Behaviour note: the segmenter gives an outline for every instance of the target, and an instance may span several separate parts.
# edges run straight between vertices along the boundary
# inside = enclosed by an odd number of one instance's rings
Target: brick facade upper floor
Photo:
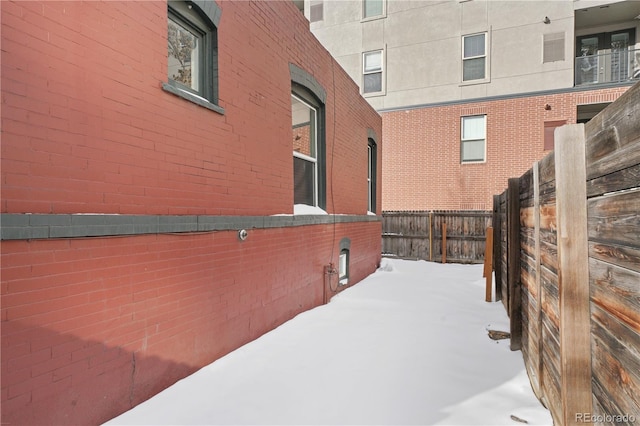
[[[202,69],[212,87],[208,93],[184,88],[187,81],[171,68],[171,28],[188,35],[190,12],[162,1],[140,2],[2,2],[2,88],[3,94],[2,213],[212,214],[217,215],[268,215],[293,212],[294,201],[294,167],[292,159],[292,66],[302,71],[311,92],[321,89],[325,94],[321,107],[324,127],[320,129],[324,152],[322,183],[326,209],[330,212],[360,214],[367,213],[367,152],[369,135],[374,134],[381,145],[381,119],[360,95],[357,86],[308,30],[308,23],[291,2],[207,1],[193,2],[216,33],[201,43],[214,43],[212,67]],[[184,58],[182,62],[206,61],[212,58]],[[171,86],[171,80],[180,80],[181,84]]]

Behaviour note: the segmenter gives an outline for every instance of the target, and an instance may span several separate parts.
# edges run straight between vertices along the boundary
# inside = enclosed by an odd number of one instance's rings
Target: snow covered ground
[[[508,340],[494,341],[487,336],[488,329],[508,331],[508,320],[502,303],[484,303],[484,282],[481,265],[443,265],[434,263],[384,259],[381,268],[363,281],[333,298],[330,303],[301,314],[283,325],[211,364],[108,423],[125,425],[142,424],[264,424],[471,425],[518,425],[512,416],[536,425],[552,425],[551,415],[535,398],[525,371],[521,352],[510,352]]]

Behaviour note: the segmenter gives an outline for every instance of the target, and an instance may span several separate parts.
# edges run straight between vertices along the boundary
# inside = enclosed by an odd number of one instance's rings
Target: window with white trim
[[[461,162],[481,162],[485,161],[486,145],[486,115],[478,115],[474,116],[469,116],[461,117]]]
[[[363,53],[363,94],[380,93],[383,91],[383,50],[378,50],[374,51]]]
[[[463,70],[463,81],[469,81],[485,79],[487,74],[487,62],[486,47],[487,33],[481,33],[479,34],[469,35],[463,36],[463,50],[462,54]]]
[[[177,94],[186,93],[192,97],[185,96],[189,99],[201,100],[212,103],[217,103],[217,81],[218,77],[217,58],[217,29],[211,18],[197,5],[203,2],[181,1],[168,1],[168,24],[167,29],[168,55],[167,66],[168,84],[176,89]],[[211,5],[208,9],[215,9]]]
[[[304,204],[314,206],[318,206],[318,164],[317,147],[318,133],[317,128],[318,118],[317,109],[292,93],[291,98],[293,140],[294,178],[294,204]]]

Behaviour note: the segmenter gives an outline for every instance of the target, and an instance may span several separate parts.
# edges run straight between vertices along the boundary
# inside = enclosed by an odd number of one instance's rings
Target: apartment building
[[[381,258],[381,227],[380,210],[380,177],[381,117],[360,95],[358,87],[309,31],[308,22],[289,1],[1,1],[2,89],[1,341],[1,420],[3,424],[102,424],[189,374],[308,309],[318,306],[376,270]]]
[[[553,129],[560,125],[587,121],[640,79],[640,1],[540,0],[518,1],[484,0],[304,0],[296,3],[309,19],[312,32],[331,53],[359,86],[362,94],[382,115],[385,144],[383,152],[382,210],[465,209],[490,210],[492,195],[503,191],[509,177],[518,176],[553,148]]]

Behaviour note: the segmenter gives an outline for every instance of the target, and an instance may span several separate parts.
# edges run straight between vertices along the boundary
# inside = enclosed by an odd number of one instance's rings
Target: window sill
[[[475,85],[486,84],[491,82],[490,78],[486,78],[482,79],[478,79],[474,80],[462,81],[459,85],[459,87]]]
[[[363,91],[362,95],[364,98],[375,97],[385,96],[386,95],[386,91],[383,91],[379,92],[372,92],[364,93]]]
[[[475,165],[481,164],[485,164],[488,162],[485,160],[471,160],[469,161],[463,161],[462,160],[461,165],[468,165],[477,164]]]
[[[165,91],[203,107],[223,115],[225,114],[225,110],[221,107],[215,104],[210,102],[206,99],[186,91],[173,86],[167,83],[163,82],[162,85],[162,89]]]
[[[384,14],[368,17],[362,18],[360,22],[362,23],[374,21],[386,18],[386,13],[382,13]]]

